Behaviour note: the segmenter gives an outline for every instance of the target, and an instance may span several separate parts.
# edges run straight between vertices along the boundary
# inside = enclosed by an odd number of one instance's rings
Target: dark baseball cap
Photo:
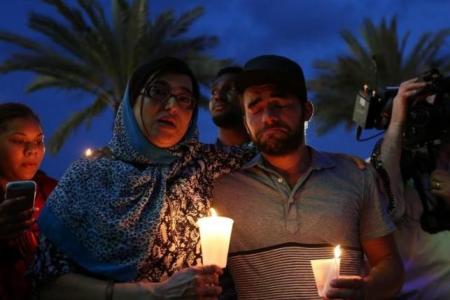
[[[250,60],[244,65],[243,72],[239,73],[237,79],[237,86],[240,92],[244,92],[245,89],[251,86],[263,84],[280,84],[290,89],[302,100],[307,100],[307,91],[302,68],[295,62],[285,57],[274,55],[261,55]]]

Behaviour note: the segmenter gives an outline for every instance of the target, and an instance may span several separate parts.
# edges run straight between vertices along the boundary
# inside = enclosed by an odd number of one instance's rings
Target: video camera
[[[433,69],[420,76],[420,80],[429,83],[426,87],[410,99],[407,112],[407,117],[403,134],[401,167],[402,175],[405,180],[412,179],[421,199],[423,210],[421,218],[421,225],[423,230],[430,233],[435,233],[445,230],[450,230],[450,206],[440,197],[430,198],[422,184],[422,174],[430,174],[435,168],[436,157],[439,145],[450,142],[450,77],[443,77],[437,70]],[[380,95],[366,86],[357,94],[353,115],[353,121],[358,125],[357,134],[357,139],[361,141],[360,136],[363,129],[374,129],[385,130],[389,126],[394,98],[398,91],[399,87],[385,87]],[[385,183],[390,193],[388,177]],[[386,176],[385,170],[379,171]]]
[[[411,149],[418,148],[430,143],[440,143],[441,138],[446,136],[450,130],[450,77],[443,77],[438,70],[434,69],[423,74],[419,79],[429,83],[421,92],[414,96],[417,100],[428,97],[427,100],[419,101],[412,100],[409,105],[404,135],[404,148]],[[384,88],[381,94],[365,86],[363,90],[359,92],[356,98],[353,115],[353,120],[358,126],[358,140],[360,134],[363,129],[376,129],[383,130],[388,127],[391,115],[393,100],[398,90],[397,86],[389,86]],[[432,98],[429,102],[428,98]]]

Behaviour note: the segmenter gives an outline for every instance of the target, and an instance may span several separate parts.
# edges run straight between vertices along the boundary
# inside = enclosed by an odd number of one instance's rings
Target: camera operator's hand
[[[441,197],[442,198],[446,200],[449,204],[450,206],[450,172],[449,172],[445,170],[438,169],[434,171],[433,171],[431,175],[431,193],[435,196]]]
[[[403,125],[406,119],[409,100],[414,96],[418,94],[428,83],[421,81],[420,82],[418,78],[414,78],[401,83],[396,96],[393,101],[393,106],[391,119],[390,124],[393,125]]]

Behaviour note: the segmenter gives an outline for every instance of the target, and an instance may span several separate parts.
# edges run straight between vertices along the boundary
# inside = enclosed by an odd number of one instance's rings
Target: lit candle
[[[211,208],[211,216],[207,217],[201,218],[197,222],[200,229],[200,238],[203,262],[204,265],[216,265],[222,268],[226,268],[230,240],[233,222],[233,220],[225,217],[217,216],[215,210]]]
[[[87,148],[84,153],[85,157],[90,157],[92,155],[93,151],[92,152],[91,148]]]
[[[323,259],[311,260],[312,269],[315,279],[317,289],[320,297],[325,297],[329,288],[329,283],[330,285],[331,280],[335,279],[339,277],[340,270],[341,250],[339,245],[334,248],[334,258],[328,259]]]
[[[335,271],[335,278],[337,278],[339,277],[340,269],[340,262],[341,252],[340,245],[339,245],[335,247],[334,251],[334,255]]]

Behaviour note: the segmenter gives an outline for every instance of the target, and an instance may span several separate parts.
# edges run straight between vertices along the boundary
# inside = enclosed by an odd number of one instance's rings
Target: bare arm
[[[401,289],[404,279],[404,269],[393,238],[391,234],[386,236],[366,241],[362,243],[365,252],[371,268],[369,274],[363,279],[365,284],[365,299],[382,299],[393,298]]]
[[[223,272],[218,266],[206,266],[204,267],[193,267],[179,271],[167,280],[159,283],[146,281],[123,283],[115,283],[113,286],[113,300],[131,299],[138,300],[171,299],[195,299],[209,297],[215,300],[222,291],[219,285],[219,275]],[[64,294],[64,299],[71,300],[82,300],[86,299],[95,300],[102,300],[106,299],[107,289],[108,282],[86,276],[73,273],[69,273],[58,278],[41,287],[41,293],[40,298],[46,300],[60,299]]]
[[[416,95],[422,88],[426,86],[426,83],[417,81],[417,78],[402,82],[397,94],[393,101],[393,105],[390,123],[385,133],[381,148],[380,158],[389,176],[390,184],[396,203],[396,209],[393,215],[395,221],[401,218],[404,214],[405,206],[403,198],[404,189],[400,166],[402,147],[402,135],[407,115],[408,106],[412,96]]]

